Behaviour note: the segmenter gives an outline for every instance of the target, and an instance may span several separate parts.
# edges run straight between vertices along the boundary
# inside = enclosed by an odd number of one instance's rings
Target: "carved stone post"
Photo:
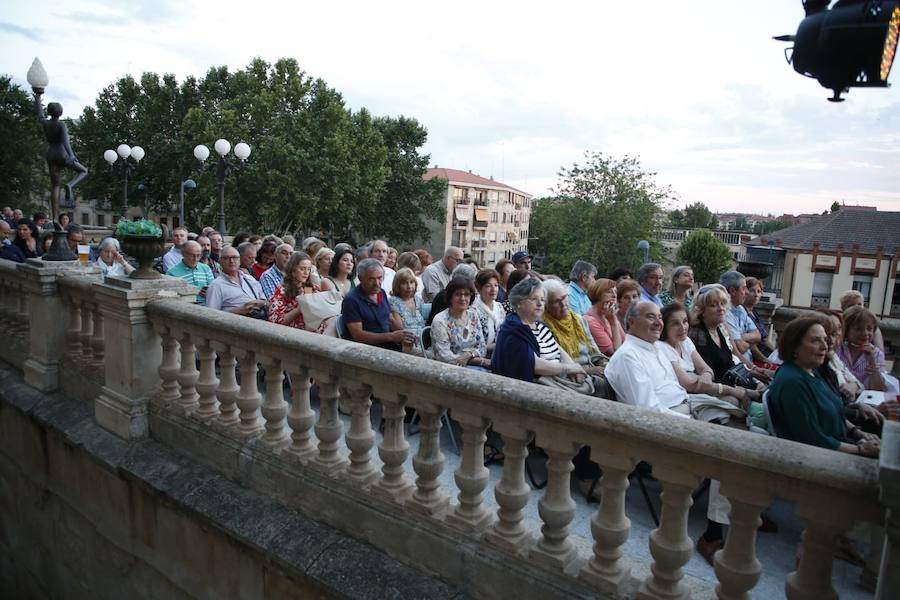
[[[428,403],[421,403],[416,406],[420,420],[420,437],[418,450],[416,455],[413,459],[413,468],[417,475],[415,483],[416,489],[407,504],[412,509],[425,514],[434,516],[445,513],[449,503],[449,495],[441,489],[439,479],[443,469],[445,459],[440,449],[440,436],[442,408]]]
[[[308,369],[300,367],[290,370],[292,385],[292,407],[286,419],[292,430],[291,435],[291,444],[287,451],[295,455],[305,462],[316,453],[316,447],[312,440],[311,431],[315,423],[315,414],[310,405],[310,377]]]
[[[236,359],[229,346],[220,342],[214,341],[210,344],[219,357],[220,380],[216,393],[216,397],[219,403],[219,414],[217,422],[225,426],[236,425],[239,421],[239,415],[237,407],[237,397],[239,390],[236,377]]]
[[[875,598],[879,600],[887,600],[900,597],[900,422],[885,421],[882,433],[882,444],[879,462],[879,480],[881,484],[881,502],[886,507],[885,532]]]
[[[259,421],[261,403],[262,399],[257,387],[257,376],[258,370],[256,357],[254,352],[242,349],[232,349],[239,361],[241,378],[239,391],[237,395],[236,401],[240,411],[240,422],[237,427],[238,433],[243,436],[252,437],[263,433],[264,427]]]
[[[338,442],[343,432],[343,424],[339,418],[338,411],[339,390],[336,381],[319,381],[319,397],[320,401],[319,414],[319,419],[315,426],[315,434],[319,440],[318,453],[315,459],[315,464],[321,467],[326,472],[333,474],[347,461],[339,450]]]
[[[378,451],[383,464],[381,477],[373,487],[373,491],[393,500],[401,502],[413,491],[413,484],[404,476],[404,465],[409,454],[409,444],[405,438],[404,418],[407,399],[403,396],[389,396],[381,400],[383,405],[384,432],[382,442],[379,446]]]
[[[459,490],[458,503],[452,507],[447,519],[448,522],[466,530],[478,530],[491,522],[492,514],[484,505],[483,492],[489,480],[489,471],[484,465],[484,443],[486,439],[485,433],[489,423],[483,416],[454,411],[454,417],[462,426],[463,447],[462,452],[462,462],[454,474],[454,479]]]
[[[147,302],[166,294],[175,301],[189,298],[191,287],[176,279],[138,280],[128,278],[110,277],[93,284],[93,292],[103,318],[105,357],[104,362],[105,384],[94,404],[96,421],[102,426],[123,438],[139,437],[147,435],[147,401],[158,389],[163,346],[146,313]],[[162,390],[177,396],[177,386]]]
[[[547,485],[539,504],[539,514],[542,520],[541,535],[536,547],[530,553],[531,558],[537,562],[563,570],[576,558],[576,551],[569,537],[568,527],[575,514],[576,505],[571,496],[570,487],[570,474],[573,469],[572,458],[577,451],[577,444],[563,440],[550,439],[543,443],[538,437],[538,442],[545,450],[549,458],[547,465],[548,474]]]
[[[79,335],[82,351],[82,356],[86,359],[90,360],[92,356],[91,338],[93,337],[93,314],[91,310],[89,302],[82,299],[80,303],[81,315],[81,330]]]
[[[215,374],[215,364],[216,354],[208,340],[202,340],[197,349],[200,363],[200,371],[196,386],[199,395],[198,402],[199,406],[194,415],[204,420],[213,419],[219,415],[219,404],[216,393],[219,382]]]
[[[362,483],[366,483],[377,477],[377,471],[371,460],[371,450],[374,445],[375,434],[371,426],[370,415],[371,399],[371,387],[367,385],[357,385],[348,389],[344,388],[342,392],[345,396],[349,394],[351,407],[351,425],[349,430],[345,435],[345,440],[347,447],[350,451],[349,458],[350,462],[347,471],[349,476]]]
[[[92,356],[95,361],[103,361],[105,353],[104,336],[104,319],[98,303],[93,303],[91,307],[91,315],[93,323],[92,334],[90,341]]]
[[[157,370],[161,383],[161,399],[169,406],[178,401],[180,394],[178,379],[179,366],[178,343],[174,335],[168,327],[159,323],[154,329],[160,337],[162,356]]]
[[[184,333],[179,342],[181,355],[180,368],[177,377],[180,388],[180,395],[178,404],[184,415],[188,415],[194,412],[199,406],[198,400],[199,396],[196,390],[196,384],[199,378],[199,373],[196,367],[196,349],[190,334]]]
[[[284,399],[283,392],[283,373],[281,361],[274,358],[265,358],[263,363],[266,371],[266,396],[261,411],[265,421],[265,431],[261,439],[262,443],[274,450],[279,450],[287,446],[290,442],[289,432],[285,428],[285,418],[287,414],[288,406]]]
[[[527,550],[532,541],[532,532],[523,525],[524,514],[523,509],[527,504],[531,489],[525,481],[524,465],[527,454],[527,445],[532,437],[532,433],[520,428],[502,423],[494,423],[494,431],[502,435],[504,442],[503,452],[505,456],[502,479],[494,488],[494,495],[498,504],[497,519],[490,530],[486,535],[486,539],[491,543],[507,550],[518,553]]]
[[[603,473],[600,485],[602,493],[600,506],[593,516],[591,522],[591,530],[594,541],[592,558],[582,569],[579,576],[605,592],[616,595],[630,576],[630,570],[621,564],[622,547],[628,539],[631,523],[625,512],[625,502],[626,492],[629,485],[628,477],[634,467],[635,461],[630,458],[606,454],[598,451],[598,455],[592,458],[601,466]],[[592,450],[599,450],[599,446],[593,445]]]
[[[68,325],[66,331],[66,351],[70,356],[81,355],[82,350],[80,337],[81,325],[81,313],[80,302],[73,294],[68,294]]]
[[[689,561],[693,551],[693,543],[687,532],[688,513],[693,501],[691,495],[699,480],[697,476],[679,469],[659,467],[654,469],[654,476],[663,483],[661,525],[650,534],[650,550],[654,560],[651,569],[652,573],[640,586],[637,597],[641,599],[678,599],[687,598],[690,594],[682,582],[683,574],[681,567]]]
[[[756,559],[755,548],[758,527],[761,523],[760,514],[771,502],[771,496],[726,480],[721,487],[722,493],[726,495],[731,506],[728,534],[724,548],[716,553],[714,559],[714,569],[719,581],[715,591],[721,600],[750,600],[750,592],[757,583],[761,573],[761,563]]]

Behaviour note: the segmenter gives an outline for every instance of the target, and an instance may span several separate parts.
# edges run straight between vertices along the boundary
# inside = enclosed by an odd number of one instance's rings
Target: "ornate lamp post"
[[[179,225],[183,227],[185,226],[184,193],[185,189],[193,189],[197,188],[196,183],[193,179],[188,179],[181,182],[180,189],[180,218]]]
[[[120,167],[124,175],[122,210],[124,219],[127,212],[128,206],[127,198],[128,192],[128,180],[129,176],[137,167],[145,155],[145,151],[139,146],[130,147],[124,143],[119,145],[115,151],[110,149],[106,150],[103,155],[104,159],[112,166],[121,158]],[[128,161],[129,156],[135,161],[133,164]]]
[[[231,149],[231,143],[224,139],[219,139],[214,143],[214,148],[219,157],[216,167],[217,194],[220,208],[217,216],[218,220],[217,229],[222,236],[226,235],[224,195],[225,179],[232,172],[241,168],[241,164],[228,160],[227,156]],[[251,152],[250,146],[242,141],[234,146],[234,155],[243,163],[249,156]],[[211,151],[204,145],[200,144],[195,147],[193,152],[195,157],[203,163],[209,156]]]
[[[644,262],[645,264],[649,262],[649,251],[650,245],[647,240],[640,240],[637,245],[637,248],[643,252],[644,258]]]

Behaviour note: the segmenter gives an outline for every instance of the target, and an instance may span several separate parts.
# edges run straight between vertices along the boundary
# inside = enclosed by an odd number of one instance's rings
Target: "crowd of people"
[[[878,457],[881,424],[898,413],[896,401],[871,406],[861,398],[866,391],[896,391],[897,381],[885,371],[884,347],[877,317],[865,307],[860,292],[848,291],[841,298],[841,309],[826,309],[792,320],[774,343],[768,326],[755,310],[764,289],[761,281],[732,270],[722,274],[718,281],[697,288],[691,266],[676,266],[667,277],[661,264],[645,263],[634,274],[622,267],[601,278],[593,264],[579,259],[572,267],[568,280],[534,271],[531,256],[521,251],[491,266],[483,266],[453,245],[436,259],[424,250],[400,252],[381,239],[357,246],[341,243],[332,248],[314,236],[298,242],[290,236],[237,234],[229,245],[212,227],[195,234],[180,226],[173,231],[171,248],[158,260],[158,270],[198,287],[197,304],[323,335],[330,335],[471,369],[629,404],[678,418],[755,431],[860,456]],[[39,213],[31,220],[5,211],[0,226],[4,257],[14,260],[41,255]],[[722,545],[729,507],[714,481],[710,491],[707,529],[697,546],[708,562]],[[126,275],[133,269],[112,237],[101,241],[95,262],[109,275]],[[584,451],[575,458],[575,476],[591,490],[598,470]],[[80,227],[69,225],[70,244],[80,242]],[[492,447],[490,458],[503,457]]]

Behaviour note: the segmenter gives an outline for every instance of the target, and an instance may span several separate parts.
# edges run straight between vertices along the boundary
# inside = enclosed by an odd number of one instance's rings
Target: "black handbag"
[[[740,363],[730,368],[723,376],[721,383],[733,387],[740,387],[753,390],[757,388],[758,383],[744,363]]]

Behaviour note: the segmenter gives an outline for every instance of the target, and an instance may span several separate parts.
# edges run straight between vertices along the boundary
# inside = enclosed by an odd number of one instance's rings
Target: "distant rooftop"
[[[503,189],[527,196],[531,198],[531,194],[490,178],[485,178],[467,171],[455,169],[443,168],[436,167],[434,168],[429,168],[423,176],[423,179],[429,180],[437,177],[448,180],[450,184],[457,185],[457,184],[498,189]]]
[[[888,212],[874,211],[847,206],[837,212],[820,216],[810,221],[770,233],[753,239],[749,244],[767,244],[770,239],[783,248],[812,250],[814,243],[818,243],[821,250],[836,251],[838,244],[842,245],[844,251],[850,252],[854,244],[858,244],[860,252],[867,254],[876,254],[880,246],[886,254],[893,254],[900,245],[900,212]]]

